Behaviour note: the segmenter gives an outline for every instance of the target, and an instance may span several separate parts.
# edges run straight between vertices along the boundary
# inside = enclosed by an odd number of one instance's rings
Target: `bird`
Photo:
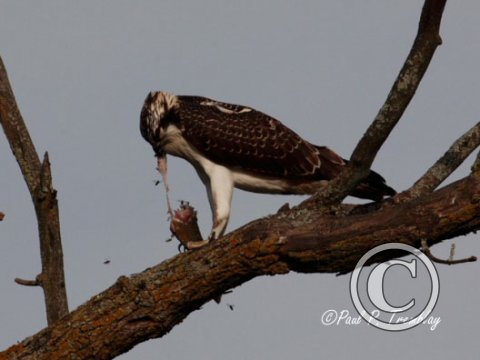
[[[192,247],[199,247],[222,236],[227,226],[230,216],[232,196],[234,188],[257,193],[306,195],[318,192],[327,182],[340,174],[348,162],[328,147],[315,145],[306,140],[278,120],[251,107],[227,103],[200,96],[184,95],[177,95],[164,91],[154,91],[147,94],[140,115],[140,133],[151,146],[160,164],[169,155],[185,159],[193,166],[205,186],[212,213],[213,223],[211,233],[207,239]],[[349,195],[378,202],[386,196],[394,196],[396,192],[393,188],[387,185],[385,179],[371,169],[369,175],[353,189]]]

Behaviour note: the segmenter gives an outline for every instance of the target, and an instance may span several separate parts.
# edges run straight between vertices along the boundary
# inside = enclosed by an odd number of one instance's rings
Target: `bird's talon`
[[[181,253],[186,252],[188,250],[187,247],[186,247],[181,243],[179,243],[177,247],[178,252]]]
[[[200,241],[191,241],[187,242],[186,247],[189,250],[197,249],[202,247],[208,244],[209,242],[209,240],[204,240]]]

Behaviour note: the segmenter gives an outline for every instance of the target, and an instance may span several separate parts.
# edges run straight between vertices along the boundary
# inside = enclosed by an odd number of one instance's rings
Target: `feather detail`
[[[174,122],[181,131],[184,138],[202,154],[218,164],[265,176],[282,177],[293,179],[301,178],[322,179],[320,155],[316,148],[277,120],[259,111],[245,106],[222,103],[207,98],[188,96],[178,96],[180,105],[174,110],[175,118]]]

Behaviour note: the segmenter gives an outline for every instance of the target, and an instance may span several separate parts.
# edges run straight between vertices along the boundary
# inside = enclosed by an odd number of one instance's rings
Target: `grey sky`
[[[152,150],[138,132],[139,111],[148,90],[166,90],[180,94],[196,94],[254,107],[274,116],[312,142],[329,146],[347,158],[381,105],[408,52],[417,29],[422,1],[177,1],[4,1],[0,2],[0,50],[22,113],[39,152],[49,151],[59,197],[69,299],[71,310],[113,283],[120,275],[138,272],[176,254],[176,243],[165,243],[169,235],[163,188],[153,186],[157,176]],[[448,267],[438,266],[441,284],[440,300],[433,313],[443,320],[434,332],[423,326],[401,333],[387,333],[365,325],[323,327],[320,316],[326,309],[347,309],[354,313],[348,290],[348,276],[290,274],[286,276],[256,279],[234,290],[220,305],[209,303],[189,317],[164,338],[140,345],[120,359],[246,359],[391,358],[469,358],[478,345],[479,263]],[[442,29],[444,44],[440,47],[412,103],[373,165],[398,191],[409,186],[439,157],[456,138],[478,121],[480,113],[478,65],[480,61],[478,1],[448,2]],[[4,136],[0,135],[0,210],[7,214],[0,228],[0,349],[39,331],[46,324],[42,291],[13,284],[14,277],[33,278],[40,270],[36,224],[30,198]],[[179,159],[169,159],[173,200],[189,200],[198,210],[203,233],[207,233],[212,223],[204,188],[190,165]],[[275,212],[285,202],[297,203],[301,198],[250,194],[236,190],[229,231],[255,218]],[[458,256],[480,255],[479,239],[474,235],[456,240]],[[450,242],[432,248],[436,255],[447,256]],[[473,159],[469,160],[452,178],[464,176]],[[226,304],[236,305],[231,312]]]

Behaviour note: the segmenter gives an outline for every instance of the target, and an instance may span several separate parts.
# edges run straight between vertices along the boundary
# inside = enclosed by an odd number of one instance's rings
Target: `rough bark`
[[[190,314],[207,302],[257,276],[284,274],[290,272],[349,272],[367,251],[378,245],[390,242],[399,242],[418,247],[430,245],[480,229],[480,158],[475,162],[470,175],[439,190],[434,190],[478,145],[478,125],[456,141],[443,157],[407,192],[383,203],[363,205],[338,205],[351,188],[365,175],[380,148],[403,113],[414,94],[436,48],[440,44],[439,27],[446,0],[426,0],[421,15],[418,34],[411,51],[384,105],[352,154],[350,167],[338,180],[331,181],[324,193],[293,209],[283,209],[276,214],[253,222],[198,250],[180,254],[160,264],[134,275],[120,277],[116,283],[49,327],[0,353],[0,359],[111,359],[146,340],[163,336]],[[48,210],[56,206],[47,156],[42,164],[31,152],[22,150],[24,140],[31,143],[27,133],[21,131],[23,138],[14,138],[12,150],[21,154],[19,163],[27,156],[26,162],[34,164],[34,169],[22,169],[25,178],[37,182],[31,191],[37,210],[36,195],[44,186],[52,195],[43,203]],[[19,118],[19,111],[0,100],[0,119],[4,122],[5,116]],[[4,90],[0,88],[2,100]],[[399,254],[387,254],[391,257]]]
[[[139,274],[119,278],[115,284],[48,328],[1,353],[0,359],[111,359],[147,339],[160,337],[167,333],[188,315],[218,295],[257,276],[283,274],[293,271],[302,272],[347,272],[352,270],[356,263],[365,252],[382,243],[399,242],[419,247],[422,239],[427,239],[429,245],[480,229],[480,178],[472,175],[435,192],[414,200],[366,211],[364,206],[351,207],[344,215],[331,214],[326,215],[319,212],[292,210],[281,212],[273,216],[255,221],[199,250],[180,254]]]
[[[2,59],[0,57],[0,121],[12,151],[19,165],[31,196],[35,210],[38,224],[42,265],[42,271],[34,281],[25,281],[17,278],[17,283],[25,285],[38,285],[42,287],[45,299],[48,325],[50,325],[68,313],[68,307],[64,275],[63,256],[60,232],[59,212],[55,191],[52,184],[52,178],[49,159],[47,152],[41,162],[15,100]]]
[[[434,190],[456,169],[461,165],[464,161],[480,144],[480,121],[453,143],[449,149],[445,153],[405,194],[411,198],[416,197]]]

